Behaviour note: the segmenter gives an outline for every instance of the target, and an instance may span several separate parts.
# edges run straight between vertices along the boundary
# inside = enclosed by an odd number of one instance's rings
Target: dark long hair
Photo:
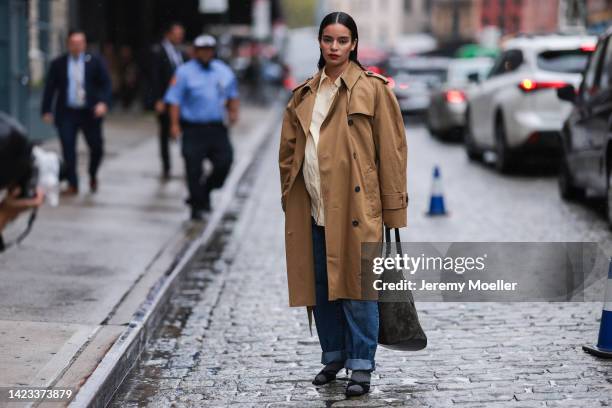
[[[349,14],[342,12],[332,12],[324,17],[320,25],[318,36],[319,44],[321,41],[324,29],[329,25],[337,23],[341,24],[348,28],[351,33],[351,42],[358,40],[358,33],[357,26],[353,18]],[[354,50],[349,53],[349,60],[353,61],[363,69],[363,67],[357,59],[358,49],[358,41]],[[320,52],[320,57],[318,63],[318,68],[321,69],[325,66],[325,60],[321,50]]]

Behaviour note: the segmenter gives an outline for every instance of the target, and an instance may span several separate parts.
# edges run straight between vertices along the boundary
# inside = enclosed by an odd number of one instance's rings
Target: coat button
[[[360,224],[359,223],[357,220],[353,220],[352,223],[353,226],[356,227]]]
[[[360,190],[360,186],[356,186],[355,188],[355,192],[359,192]]]
[[[348,125],[351,126],[353,125],[353,120],[352,119],[348,119]]]
[[[353,152],[353,158],[356,159],[357,159],[357,156],[355,152]]]

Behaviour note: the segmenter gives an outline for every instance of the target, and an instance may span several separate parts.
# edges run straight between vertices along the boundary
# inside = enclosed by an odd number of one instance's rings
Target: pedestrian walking
[[[159,148],[162,165],[162,178],[166,180],[169,179],[171,170],[170,145],[170,120],[167,107],[164,101],[164,97],[168,89],[171,80],[177,68],[185,62],[188,58],[179,48],[183,42],[184,36],[184,27],[179,23],[175,23],[170,24],[165,31],[163,40],[153,48],[153,54],[151,72],[151,85],[159,127]]]
[[[214,57],[216,44],[215,38],[209,35],[201,35],[194,40],[195,58],[179,67],[166,94],[165,101],[169,106],[172,137],[177,138],[182,134],[182,153],[185,162],[187,181],[190,196],[188,202],[191,207],[191,215],[194,220],[202,219],[203,213],[211,210],[210,195],[211,191],[222,186],[229,172],[233,159],[233,151],[225,121],[227,113],[227,121],[231,125],[238,121],[239,105],[237,80],[230,67]],[[204,159],[209,159],[213,167],[212,173],[203,179],[203,163]]]
[[[103,157],[103,133],[102,122],[109,109],[112,90],[109,74],[102,59],[86,51],[87,45],[85,32],[75,29],[68,34],[67,44],[68,52],[52,61],[47,75],[42,102],[42,109],[43,120],[49,124],[55,123],[61,142],[67,181],[70,183],[66,194],[75,195],[79,190],[77,167],[77,137],[79,129],[83,132],[90,151],[89,168],[89,182],[91,192],[96,192],[98,188],[97,173]]]
[[[323,385],[335,380],[338,371],[345,368],[352,373],[345,391],[349,397],[369,392],[371,373],[375,368],[378,331],[378,305],[376,299],[365,299],[361,285],[361,243],[382,241],[383,227],[398,228],[406,225],[408,197],[406,191],[407,146],[402,116],[396,99],[385,78],[363,69],[357,58],[358,32],[354,21],[347,13],[335,12],[326,16],[321,23],[318,36],[320,52],[317,74],[294,89],[284,115],[279,153],[282,199],[282,206],[285,213],[285,242],[290,306],[307,306],[309,314],[313,312],[322,352],[323,369],[314,377],[313,385]]]

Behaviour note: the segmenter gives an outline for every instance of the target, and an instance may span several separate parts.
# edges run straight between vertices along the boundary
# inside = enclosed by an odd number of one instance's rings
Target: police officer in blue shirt
[[[182,153],[185,161],[187,181],[190,197],[188,201],[192,209],[192,219],[201,219],[203,212],[210,212],[210,194],[212,190],[222,186],[229,172],[233,159],[233,152],[224,118],[232,125],[238,120],[239,105],[237,80],[230,67],[214,57],[216,42],[211,35],[201,35],[194,40],[195,58],[179,67],[165,96],[165,101],[169,106],[172,138],[178,138],[182,133]],[[207,158],[212,162],[213,172],[203,181],[202,161]]]

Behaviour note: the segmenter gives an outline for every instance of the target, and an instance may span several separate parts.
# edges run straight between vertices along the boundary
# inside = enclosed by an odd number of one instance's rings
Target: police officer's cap
[[[199,48],[214,48],[216,45],[216,41],[214,37],[210,35],[205,34],[199,36],[195,38],[194,43],[194,47]]]

